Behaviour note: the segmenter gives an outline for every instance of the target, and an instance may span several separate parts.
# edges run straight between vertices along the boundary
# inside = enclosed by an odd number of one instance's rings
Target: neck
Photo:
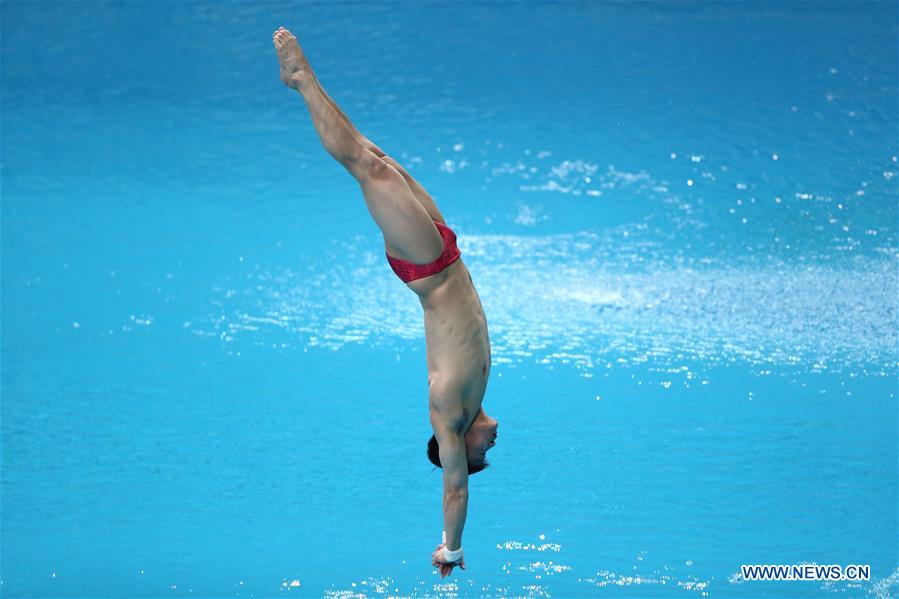
[[[473,426],[480,423],[484,423],[487,419],[487,417],[482,408],[479,408],[478,411],[471,420],[465,430],[466,432],[470,431]]]
[[[473,419],[472,424],[480,423],[485,424],[489,422],[489,418],[483,410],[483,408],[480,408]]]

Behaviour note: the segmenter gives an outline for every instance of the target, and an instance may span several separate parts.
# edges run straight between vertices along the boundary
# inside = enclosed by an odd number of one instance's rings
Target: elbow
[[[444,494],[445,500],[449,502],[467,502],[468,496],[468,491],[467,487],[446,487]]]

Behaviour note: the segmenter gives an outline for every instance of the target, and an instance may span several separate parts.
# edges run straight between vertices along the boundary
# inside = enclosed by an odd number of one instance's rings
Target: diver
[[[456,566],[465,567],[461,541],[468,507],[468,477],[488,467],[486,454],[496,443],[498,423],[484,412],[482,404],[491,368],[491,352],[485,314],[471,278],[460,256],[455,233],[448,227],[430,194],[394,159],[360,133],[322,87],[294,36],[281,26],[273,35],[282,82],[302,95],[323,147],[358,181],[368,210],[384,237],[386,259],[398,277],[417,295],[423,309],[428,377],[430,423],[434,433],[428,443],[427,455],[432,463],[443,469],[443,504],[445,537],[432,554],[432,563],[444,578]]]

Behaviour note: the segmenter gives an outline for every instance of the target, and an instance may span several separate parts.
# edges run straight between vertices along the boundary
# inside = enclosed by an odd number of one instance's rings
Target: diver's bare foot
[[[293,35],[283,26],[273,33],[273,40],[277,53],[280,66],[280,76],[283,83],[289,87],[299,90],[311,79],[311,71],[307,60]]]

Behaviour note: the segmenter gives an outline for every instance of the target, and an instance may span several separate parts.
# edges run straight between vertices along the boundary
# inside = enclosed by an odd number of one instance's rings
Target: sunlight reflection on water
[[[496,365],[523,362],[574,364],[588,378],[604,367],[646,365],[665,370],[691,360],[711,365],[741,361],[757,366],[799,366],[815,371],[878,367],[888,369],[896,342],[896,277],[891,256],[861,255],[838,262],[795,263],[771,256],[729,261],[685,255],[677,245],[669,245],[671,232],[640,221],[595,232],[535,235],[458,233],[460,246],[487,313]],[[357,236],[347,241],[330,243],[318,261],[329,266],[326,270],[314,264],[294,268],[260,265],[250,267],[219,286],[207,323],[192,328],[194,334],[218,337],[228,345],[239,339],[271,347],[323,346],[336,350],[351,342],[396,348],[423,337],[420,309],[413,295],[389,273],[376,237]],[[657,190],[659,186],[647,173],[625,173],[610,167],[596,187],[638,186],[632,191],[660,196],[673,212],[683,213],[683,202]],[[579,160],[552,169],[555,177],[588,171]],[[669,220],[675,230],[690,229],[691,223]]]

